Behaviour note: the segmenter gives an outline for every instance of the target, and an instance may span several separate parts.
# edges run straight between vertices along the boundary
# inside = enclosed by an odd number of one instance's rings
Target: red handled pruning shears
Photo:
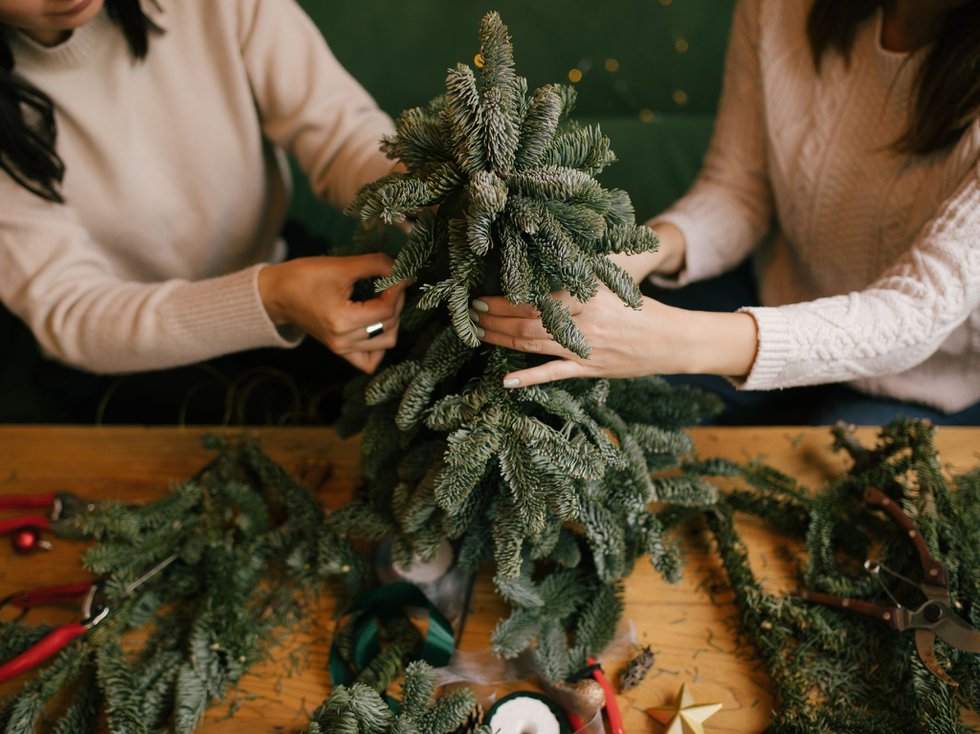
[[[895,606],[882,606],[856,599],[804,590],[801,595],[803,599],[875,618],[887,624],[896,631],[915,630],[915,642],[918,655],[926,667],[937,677],[950,686],[959,685],[941,666],[936,657],[934,643],[937,636],[950,645],[964,651],[976,653],[980,652],[980,632],[961,618],[952,608],[947,568],[942,562],[933,558],[913,520],[890,498],[878,489],[870,487],[864,493],[865,504],[883,509],[898,526],[906,533],[917,549],[925,579],[917,584],[882,565],[869,560],[865,564],[866,571],[876,576],[884,571],[920,589],[927,600],[916,609],[905,608],[892,596]]]
[[[58,627],[29,649],[0,666],[0,684],[37,666],[61,650],[73,640],[84,634],[103,621],[110,612],[110,606],[106,597],[104,581],[100,580],[93,583],[43,587],[10,595],[0,601],[0,607],[9,605],[22,609],[19,620],[32,608],[75,599],[82,599],[82,620]],[[178,556],[173,554],[159,563],[125,588],[121,598],[129,597],[143,584],[171,564]]]
[[[70,492],[59,492],[48,494],[29,496],[0,496],[0,511],[9,510],[33,510],[38,513],[47,508],[47,514],[32,514],[12,518],[0,519],[0,535],[9,535],[14,550],[21,553],[29,553],[39,550],[47,550],[51,548],[50,543],[41,537],[41,533],[50,531],[59,523],[95,508],[96,503],[87,501]]]

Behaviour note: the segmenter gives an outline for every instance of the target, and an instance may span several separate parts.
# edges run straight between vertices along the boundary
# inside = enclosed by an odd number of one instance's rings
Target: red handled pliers
[[[927,600],[914,610],[904,607],[895,599],[895,606],[881,606],[861,600],[805,590],[801,594],[803,599],[875,618],[885,623],[897,631],[914,630],[916,649],[921,660],[934,675],[950,686],[958,686],[957,682],[942,668],[936,657],[934,643],[937,636],[950,645],[964,651],[976,653],[980,652],[980,632],[960,617],[952,608],[947,568],[942,562],[932,557],[915,523],[892,499],[876,488],[870,487],[865,490],[864,500],[867,505],[882,508],[913,542],[918,552],[924,578],[920,583],[910,582],[922,591]],[[878,574],[881,570],[898,575],[879,564],[867,560],[865,567],[871,574]]]
[[[44,587],[12,594],[0,601],[0,607],[9,605],[22,609],[19,620],[32,608],[82,598],[82,618],[78,621],[58,627],[23,653],[0,665],[0,684],[35,667],[54,655],[75,639],[102,622],[109,615],[110,607],[105,592],[105,583],[101,579],[91,583]],[[171,564],[178,556],[173,554],[159,563],[125,588],[121,598],[130,597],[137,588]]]
[[[30,496],[0,496],[0,511],[11,510],[33,510],[37,514],[30,514],[12,518],[0,519],[0,535],[9,535],[14,550],[21,553],[29,553],[39,550],[48,550],[51,546],[49,542],[41,538],[41,533],[50,531],[59,523],[95,508],[96,503],[87,501],[70,492],[59,492],[47,494]],[[47,510],[47,514],[40,514],[42,510]]]

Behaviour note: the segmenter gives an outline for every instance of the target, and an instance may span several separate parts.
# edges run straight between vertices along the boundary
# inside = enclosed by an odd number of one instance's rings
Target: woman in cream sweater
[[[280,232],[290,196],[285,154],[294,156],[323,200],[340,208],[350,201],[359,186],[388,172],[392,165],[379,151],[379,139],[391,129],[391,121],[331,55],[321,35],[293,0],[239,0],[217,3],[183,0],[0,0],[0,301],[28,325],[47,356],[90,373],[110,374],[160,370],[259,347],[293,347],[308,333],[363,371],[372,372],[396,336],[401,286],[363,303],[351,299],[352,285],[360,278],[389,273],[390,262],[382,254],[344,258],[310,257],[286,261]]]
[[[651,277],[663,285],[679,285],[719,275],[751,253],[762,306],[721,313],[674,308],[648,297],[639,311],[626,311],[608,291],[584,305],[561,293],[593,349],[589,361],[570,355],[549,338],[531,310],[492,296],[474,302],[474,316],[487,342],[554,356],[552,361],[504,377],[509,388],[574,377],[703,374],[725,376],[742,391],[770,391],[809,385],[847,383],[825,393],[805,393],[816,412],[780,412],[794,422],[825,422],[840,417],[866,423],[880,423],[896,414],[928,416],[938,421],[980,424],[980,0],[740,0],[734,17],[717,126],[701,174],[688,194],[650,224],[661,237],[660,251],[620,261],[639,280]],[[751,422],[765,422],[774,404],[769,393],[748,413]],[[836,400],[847,398],[832,411],[819,411],[821,399]],[[786,392],[782,404],[799,402],[802,393]]]

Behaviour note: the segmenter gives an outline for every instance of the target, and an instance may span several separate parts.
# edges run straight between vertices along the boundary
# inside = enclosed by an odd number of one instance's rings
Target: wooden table
[[[712,600],[705,589],[705,580],[720,569],[717,557],[707,551],[700,537],[688,537],[684,580],[676,585],[667,585],[649,565],[641,562],[628,582],[626,616],[635,623],[639,640],[657,651],[655,670],[641,686],[619,697],[628,732],[661,732],[663,728],[644,715],[643,708],[669,704],[685,681],[698,702],[721,702],[724,708],[706,723],[708,734],[748,734],[766,729],[771,703],[766,675],[735,646],[733,606],[728,597]],[[211,455],[200,446],[204,429],[192,428],[0,427],[0,494],[35,494],[68,489],[88,498],[123,498],[138,502],[160,497],[171,485],[192,475]],[[288,677],[283,668],[290,650],[280,648],[241,683],[241,707],[231,720],[226,705],[212,708],[201,731],[207,734],[253,734],[291,731],[304,725],[309,712],[328,694],[327,648],[322,640],[308,646],[309,666],[302,672]],[[696,429],[691,432],[702,455],[739,459],[759,458],[813,487],[841,472],[846,459],[829,451],[830,432],[823,428],[768,428]],[[264,449],[296,476],[316,478],[328,464],[333,472],[321,492],[327,506],[340,504],[359,476],[359,452],[356,440],[341,440],[328,429],[254,429]],[[27,558],[13,555],[8,544],[0,543],[0,596],[25,588],[79,580],[78,544],[59,540],[52,552]],[[488,636],[505,608],[495,595],[489,578],[478,578],[460,648],[469,651],[486,651]],[[751,551],[752,566],[769,589],[787,589],[789,568],[779,559],[774,538],[747,519],[739,526]],[[940,429],[937,441],[943,460],[958,472],[980,463],[980,428]],[[62,623],[73,618],[70,611],[36,612],[34,618]],[[329,602],[322,612],[327,629],[332,612]],[[17,688],[14,681],[0,687],[0,696]],[[862,440],[873,441],[873,430],[859,430]]]

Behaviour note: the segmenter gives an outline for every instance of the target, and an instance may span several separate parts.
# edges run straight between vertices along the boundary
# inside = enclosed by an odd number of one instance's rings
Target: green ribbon
[[[405,581],[377,587],[359,596],[344,615],[352,618],[347,624],[352,625],[353,643],[352,655],[354,670],[347,664],[341,654],[336,640],[339,635],[335,635],[329,658],[329,667],[333,685],[351,685],[356,679],[358,674],[379,652],[381,647],[377,621],[390,619],[403,613],[406,608],[412,607],[426,610],[429,617],[429,625],[418,656],[434,667],[442,667],[448,664],[454,649],[454,635],[451,625],[445,617],[417,586]],[[398,701],[384,696],[390,707],[397,711]]]

